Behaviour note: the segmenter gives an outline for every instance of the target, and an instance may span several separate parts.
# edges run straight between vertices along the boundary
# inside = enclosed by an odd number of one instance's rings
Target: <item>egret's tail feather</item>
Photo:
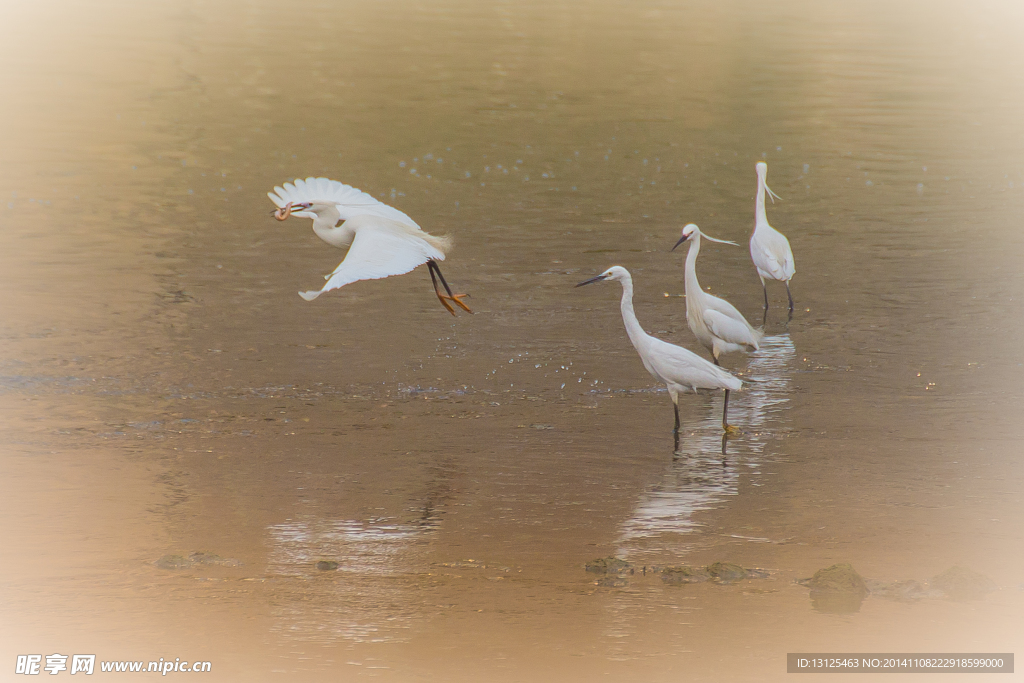
[[[319,295],[323,293],[322,290],[309,290],[311,291],[299,292],[299,294],[304,300],[309,301],[316,299]]]
[[[754,335],[754,339],[753,350],[759,350],[760,344],[764,336],[764,327],[762,326],[757,328],[753,328]]]
[[[440,258],[435,257],[435,260],[444,260],[444,255],[452,249],[454,244],[454,238],[449,235],[431,235],[423,233],[419,235],[433,247],[441,252]]]

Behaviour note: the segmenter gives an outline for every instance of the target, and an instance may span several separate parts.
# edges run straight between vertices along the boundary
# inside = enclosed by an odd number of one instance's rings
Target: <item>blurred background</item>
[[[3,667],[22,654],[97,654],[97,660],[211,660],[210,680],[579,681],[610,674],[652,681],[784,679],[787,652],[1010,652],[1020,650],[1024,601],[1021,428],[1024,171],[1024,8],[1013,2],[485,1],[290,2],[217,0],[45,1],[0,6],[0,354]],[[787,321],[784,286],[772,281],[762,350],[723,358],[747,385],[729,404],[740,435],[721,441],[719,393],[682,396],[680,448],[673,450],[671,400],[642,367],[621,326],[618,285],[572,286],[618,263],[633,272],[637,315],[647,332],[705,355],[684,321],[682,248],[669,252],[686,222],[743,246],[705,244],[698,265],[701,283],[761,324],[763,294],[746,246],[753,224],[757,160],[782,201],[767,205],[770,223],[789,237],[796,259],[795,314]],[[307,175],[347,182],[408,213],[427,231],[456,239],[443,272],[476,312],[452,319],[435,300],[426,271],[350,285],[308,304],[296,292],[317,288],[345,254],[318,240],[306,220],[273,221],[267,190]],[[836,563],[850,563],[871,591],[826,601],[799,582]],[[680,569],[718,562],[759,570],[743,580],[680,583]]]

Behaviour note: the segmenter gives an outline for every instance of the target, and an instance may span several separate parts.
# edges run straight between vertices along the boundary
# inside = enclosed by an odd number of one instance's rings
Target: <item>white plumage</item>
[[[764,290],[765,311],[769,306],[765,279],[772,279],[782,281],[786,284],[790,314],[793,310],[794,304],[790,290],[789,283],[795,273],[795,264],[791,248],[787,238],[768,224],[765,208],[765,192],[774,197],[778,197],[766,186],[767,163],[758,161],[756,168],[758,183],[755,208],[755,225],[750,241],[750,252]]]
[[[318,178],[310,177],[304,180],[298,178],[292,183],[286,183],[282,186],[277,186],[267,196],[282,210],[289,202],[293,204],[312,203],[333,203],[338,207],[342,221],[358,215],[373,215],[405,223],[418,229],[418,224],[403,212],[378,200],[371,195],[349,185],[323,177]],[[291,211],[292,215],[309,218],[316,218],[315,213],[308,211]]]
[[[429,261],[443,261],[445,257],[443,249],[448,247],[448,240],[430,235],[409,225],[374,215],[358,215],[345,222],[345,227],[355,235],[344,259],[327,279],[322,289],[299,293],[305,300],[310,301],[323,293],[360,280],[379,279],[406,273]]]
[[[758,349],[762,331],[754,328],[734,306],[725,300],[707,293],[701,288],[696,271],[696,262],[702,236],[711,241],[739,246],[732,242],[713,238],[702,233],[696,225],[691,223],[682,228],[682,236],[673,249],[686,241],[691,242],[686,259],[684,277],[686,300],[686,313],[688,325],[702,345],[711,351],[716,365],[721,354],[737,351],[753,351]]]
[[[302,298],[310,302],[323,293],[360,280],[377,279],[407,273],[424,263],[428,264],[436,295],[444,307],[454,315],[454,310],[448,302],[453,302],[468,312],[473,312],[460,300],[465,294],[453,294],[436,263],[445,259],[446,252],[451,248],[451,238],[427,234],[406,214],[353,187],[325,178],[308,178],[279,186],[267,196],[280,208],[273,214],[280,221],[292,215],[313,218],[313,231],[327,243],[340,248],[349,248],[345,258],[330,275],[325,276],[326,282],[322,289],[299,292]],[[439,289],[438,280],[444,288],[445,294]]]
[[[684,348],[658,339],[646,333],[637,320],[632,303],[633,287],[631,274],[622,266],[613,266],[600,275],[580,283],[576,287],[604,280],[616,280],[622,284],[621,312],[628,336],[647,370],[657,380],[666,385],[674,405],[675,415],[675,433],[679,428],[678,395],[688,390],[709,389],[741,390],[742,382],[728,372]],[[728,395],[727,393],[723,411],[723,427],[728,431],[732,430],[727,421]]]

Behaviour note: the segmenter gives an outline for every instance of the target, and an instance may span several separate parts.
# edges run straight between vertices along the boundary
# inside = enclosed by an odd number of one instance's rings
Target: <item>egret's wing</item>
[[[742,382],[728,372],[685,348],[650,337],[649,360],[655,371],[664,381],[691,388],[727,388],[733,390],[741,390]]]
[[[744,320],[742,314],[729,302],[721,298],[706,293],[703,297],[705,305],[705,310],[711,310],[716,311],[730,318],[740,320]]]
[[[772,250],[775,258],[778,262],[783,276],[780,280],[787,281],[791,279],[795,273],[795,264],[791,248],[787,238],[779,232],[779,240],[773,241]]]
[[[784,281],[791,279],[795,272],[795,267],[791,249],[787,237],[775,230],[770,228],[770,232],[766,232],[763,238],[758,239],[758,250],[760,258],[755,264],[774,279]]]
[[[326,178],[317,178],[311,177],[304,180],[297,179],[292,183],[286,183],[282,186],[276,186],[268,196],[280,209],[288,203],[317,202],[333,202],[341,207],[343,215],[357,215],[361,214],[374,215],[397,221],[415,227],[419,227],[412,219],[403,212],[376,199],[369,194],[351,186]],[[312,218],[317,216],[311,212],[292,212],[297,216]]]
[[[750,347],[757,351],[760,336],[741,316],[738,320],[717,310],[709,309],[704,312],[703,319],[711,333],[717,338],[731,343]]]
[[[377,224],[363,224],[357,232],[345,258],[334,271],[322,289],[318,291],[299,292],[301,296],[309,302],[321,294],[359,280],[378,279],[406,273],[429,260],[444,261],[445,254],[420,237],[405,230],[403,225],[383,221]]]

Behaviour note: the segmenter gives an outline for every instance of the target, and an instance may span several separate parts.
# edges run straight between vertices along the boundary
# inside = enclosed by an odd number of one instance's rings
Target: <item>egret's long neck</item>
[[[621,281],[623,290],[620,307],[624,323],[629,337],[635,348],[639,349],[643,341],[647,336],[640,324],[635,314],[632,301],[633,291],[633,285],[630,277],[627,277]]]
[[[345,222],[338,226],[340,215],[336,208],[322,211],[313,222],[313,231],[324,241],[336,247],[342,247],[350,245],[354,238],[354,231],[346,227]]]
[[[696,300],[702,293],[696,272],[696,262],[700,247],[700,233],[695,231],[692,235],[691,242],[686,259],[684,274],[684,288],[688,304],[692,299],[696,304]]]
[[[755,205],[755,212],[756,220],[755,225],[768,224],[765,208],[766,182],[764,175],[758,174],[758,186]]]

